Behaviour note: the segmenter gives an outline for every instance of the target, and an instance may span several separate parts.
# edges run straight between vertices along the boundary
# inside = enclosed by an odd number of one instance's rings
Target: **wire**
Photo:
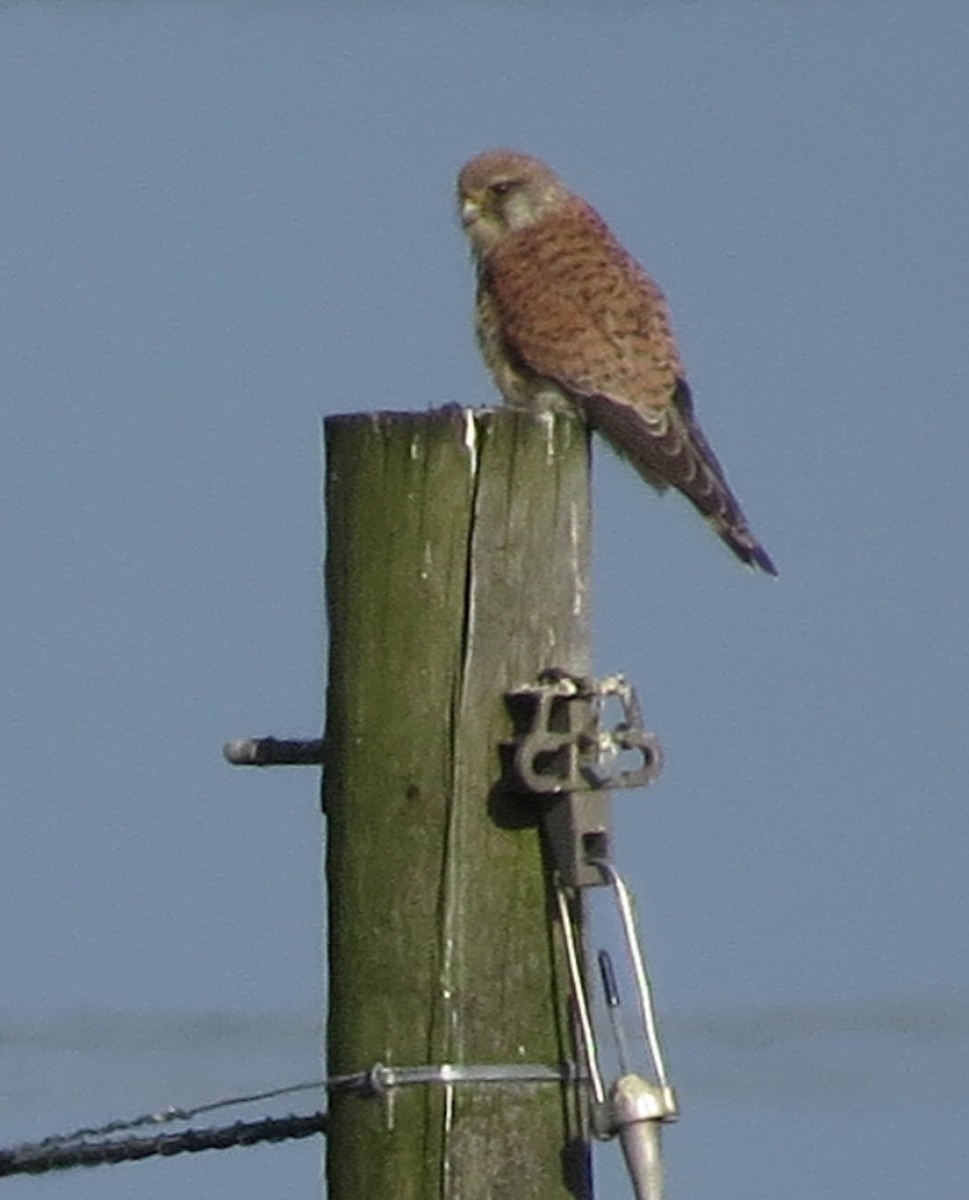
[[[53,1138],[34,1144],[24,1144],[10,1150],[0,1151],[0,1177],[22,1174],[36,1175],[53,1171],[134,1161],[154,1156],[167,1156],[304,1138],[326,1132],[327,1116],[322,1111],[307,1115],[270,1118],[207,1129],[192,1129],[177,1133],[159,1134],[152,1137],[133,1137],[96,1142],[79,1141],[74,1143],[52,1144]]]
[[[169,1106],[156,1112],[141,1114],[131,1118],[116,1119],[101,1125],[82,1127],[68,1133],[48,1135],[34,1145],[38,1146],[51,1147],[80,1141],[87,1138],[100,1137],[154,1125],[191,1120],[204,1113],[280,1097],[308,1090],[321,1090],[327,1086],[326,1080],[315,1080],[293,1085],[242,1095],[228,1097],[190,1107]],[[15,1154],[22,1147],[17,1146],[10,1148]]]

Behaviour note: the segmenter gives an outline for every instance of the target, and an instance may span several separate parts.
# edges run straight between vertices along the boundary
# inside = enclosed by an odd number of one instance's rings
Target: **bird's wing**
[[[746,517],[726,478],[722,468],[693,414],[688,385],[680,379],[673,404],[661,410],[643,408],[600,394],[576,397],[590,424],[602,434],[619,454],[631,463],[645,480],[661,490],[670,485],[676,487],[711,525],[718,535],[742,561],[776,576],[776,567],[751,530]]]
[[[691,397],[673,337],[667,304],[659,288],[615,240],[597,214],[583,205],[546,226],[540,223],[505,238],[482,265],[482,287],[487,290],[506,353],[518,374],[552,382],[572,399],[619,454],[629,460],[645,480],[660,490],[672,485],[682,492],[742,560],[776,575],[773,563],[758,543],[695,416]]]
[[[660,289],[619,244],[593,210],[578,200],[553,218],[507,235],[488,255],[482,265],[482,285],[491,298],[508,352],[534,375],[551,380],[573,395],[606,394],[633,404],[663,409],[673,402],[677,380],[684,375],[672,334],[668,310]]]

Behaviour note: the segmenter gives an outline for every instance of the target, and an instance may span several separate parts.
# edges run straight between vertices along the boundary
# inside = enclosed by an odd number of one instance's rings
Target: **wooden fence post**
[[[536,820],[538,803],[509,793],[500,751],[512,731],[504,694],[552,667],[589,672],[589,472],[587,431],[574,417],[449,408],[431,412],[358,414],[326,420],[326,594],[329,634],[324,800],[327,819],[328,973],[328,1075],[384,1066],[560,1064],[573,1058],[566,980]],[[336,1091],[329,1099],[327,1182],[329,1200],[584,1200],[591,1195],[588,1142],[582,1104],[573,1085],[507,1083],[399,1086],[380,1098]]]

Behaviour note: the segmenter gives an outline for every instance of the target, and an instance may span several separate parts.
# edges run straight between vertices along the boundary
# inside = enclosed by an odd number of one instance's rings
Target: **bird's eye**
[[[512,180],[497,180],[492,184],[489,189],[494,196],[499,197],[504,197],[512,191],[514,184]]]

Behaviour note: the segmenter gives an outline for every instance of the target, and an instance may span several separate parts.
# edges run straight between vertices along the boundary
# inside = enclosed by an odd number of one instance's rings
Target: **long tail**
[[[676,403],[659,409],[635,407],[601,395],[584,398],[583,407],[591,424],[603,434],[617,452],[631,463],[647,482],[661,490],[673,485],[687,498],[738,558],[746,564],[775,576],[779,573],[771,558],[752,532],[741,507],[728,484],[722,468],[693,414],[689,393],[684,382]]]
[[[779,573],[771,558],[751,530],[739,502],[730,487],[720,464],[695,418],[690,413],[686,422],[689,432],[686,455],[695,459],[689,470],[689,477],[682,482],[671,480],[709,522],[718,535],[741,561],[776,577]]]

